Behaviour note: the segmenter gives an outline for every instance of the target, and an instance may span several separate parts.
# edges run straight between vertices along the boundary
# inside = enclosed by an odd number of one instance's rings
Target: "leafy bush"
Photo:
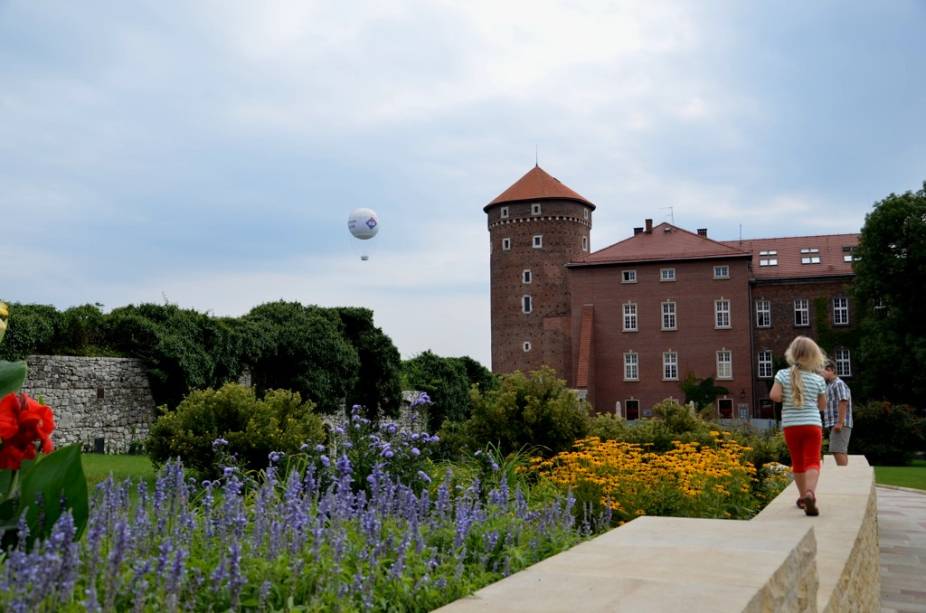
[[[587,404],[576,396],[556,374],[552,368],[545,367],[528,375],[518,372],[502,376],[497,387],[484,392],[476,388],[471,389],[472,416],[465,425],[474,448],[480,448],[489,443],[495,444],[501,453],[505,454],[525,448],[538,447],[549,455],[572,447],[575,440],[585,435],[589,421]]]
[[[210,389],[191,392],[172,413],[161,407],[163,413],[152,427],[146,445],[152,460],[158,465],[172,458],[180,458],[188,469],[195,471],[202,478],[213,478],[221,473],[220,456],[212,443],[220,439],[228,442],[225,451],[249,468],[256,470],[266,465],[270,452],[298,453],[302,444],[317,444],[325,438],[322,420],[314,413],[312,402],[303,402],[298,392],[279,390],[270,391],[261,399],[257,399],[254,389],[235,384],[227,384],[218,390]]]
[[[429,409],[429,428],[436,431],[442,426],[445,420],[464,421],[469,417],[471,410],[471,403],[469,395],[470,383],[464,363],[454,358],[441,357],[428,350],[402,363],[404,379],[409,388],[427,392],[433,403]]]
[[[871,465],[906,465],[910,463],[915,452],[923,450],[926,445],[926,419],[917,415],[914,409],[907,405],[895,405],[885,401],[875,401],[853,406],[853,425],[849,451],[854,454],[864,454]]]

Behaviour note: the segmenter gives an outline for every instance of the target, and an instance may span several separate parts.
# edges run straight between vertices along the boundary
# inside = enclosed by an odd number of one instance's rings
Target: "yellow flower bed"
[[[574,451],[560,453],[548,459],[532,458],[532,469],[564,490],[571,490],[576,497],[578,510],[587,509],[600,513],[606,506],[610,507],[615,522],[620,523],[643,514],[725,518],[747,518],[754,514],[763,501],[753,492],[757,483],[755,467],[745,458],[749,448],[741,446],[726,432],[713,431],[710,445],[674,441],[672,450],[662,453],[650,451],[642,445],[592,437],[577,441]]]

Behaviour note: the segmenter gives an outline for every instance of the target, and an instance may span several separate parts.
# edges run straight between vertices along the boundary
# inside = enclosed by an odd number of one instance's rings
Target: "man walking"
[[[852,415],[852,403],[850,389],[842,379],[837,376],[835,364],[831,360],[827,360],[822,374],[827,382],[826,398],[827,397],[826,409],[824,413],[824,426],[829,432],[829,450],[833,455],[837,465],[845,467],[848,463],[848,445],[853,424]]]

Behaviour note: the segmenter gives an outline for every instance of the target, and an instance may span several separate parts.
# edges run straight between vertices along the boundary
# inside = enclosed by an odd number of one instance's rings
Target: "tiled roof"
[[[749,250],[728,245],[688,231],[668,223],[662,223],[652,228],[651,232],[644,231],[624,240],[590,254],[583,259],[574,261],[571,265],[586,265],[616,263],[742,257],[749,256]]]
[[[507,202],[530,201],[539,201],[553,199],[565,199],[577,201],[588,205],[594,210],[595,205],[565,185],[538,166],[536,166],[483,208],[485,210],[494,205]]]
[[[851,254],[843,249],[853,248],[858,245],[859,234],[836,234],[826,235],[756,239],[737,241],[723,241],[728,246],[753,252],[753,274],[756,279],[775,279],[830,276],[841,276],[853,274],[851,261],[845,261],[845,257]],[[766,265],[760,265],[766,260]]]
[[[591,351],[593,324],[594,305],[587,304],[582,306],[582,313],[580,327],[579,346],[576,377],[576,388],[587,388],[589,384],[589,378],[591,367]]]

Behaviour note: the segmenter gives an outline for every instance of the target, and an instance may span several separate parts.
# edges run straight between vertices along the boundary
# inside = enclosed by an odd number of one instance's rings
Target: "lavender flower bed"
[[[96,487],[86,534],[75,544],[73,521],[65,515],[56,524],[52,537],[28,551],[19,546],[0,561],[0,610],[108,611],[247,610],[431,610],[574,544],[589,530],[574,525],[573,498],[533,492],[523,483],[510,484],[505,470],[483,479],[468,470],[439,469],[433,484],[420,448],[424,434],[403,432],[387,424],[375,434],[367,422],[356,418],[351,429],[335,441],[341,454],[332,462],[330,448],[313,449],[295,458],[272,457],[276,463],[255,477],[230,466],[220,480],[196,484],[186,480],[180,463],[169,463],[160,472],[154,488],[109,480]]]

